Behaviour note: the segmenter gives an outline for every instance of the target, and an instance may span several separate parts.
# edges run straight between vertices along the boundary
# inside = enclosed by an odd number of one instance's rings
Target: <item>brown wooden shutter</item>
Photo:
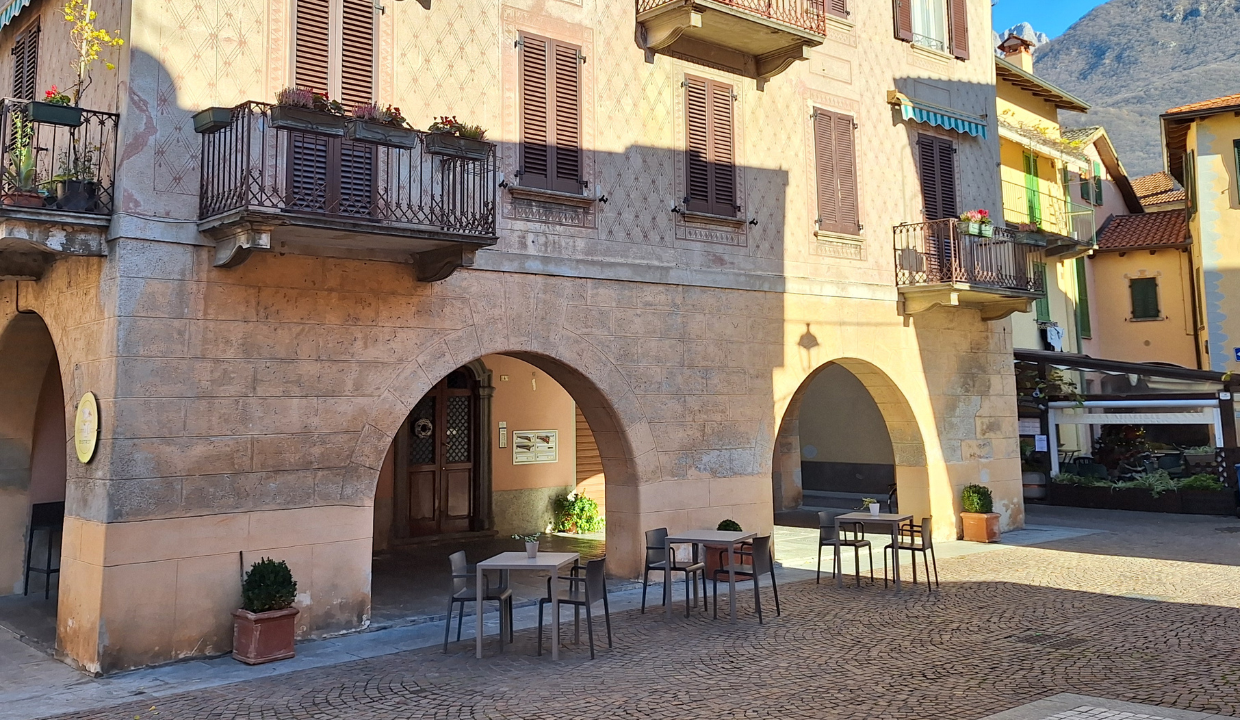
[[[546,189],[550,187],[550,149],[549,124],[550,108],[548,83],[550,43],[544,39],[524,34],[522,41],[520,61],[521,123],[521,152],[520,185]]]
[[[710,187],[711,183],[710,158],[711,140],[709,122],[708,81],[687,76],[685,81],[686,99],[686,166],[687,170],[686,209],[695,212],[711,212],[711,198]]]
[[[839,232],[854,235],[860,232],[855,152],[854,121],[851,116],[837,114],[834,118],[835,163],[838,186]]]
[[[847,0],[826,0],[826,11],[830,14],[839,17],[847,18],[849,15],[848,4]]]
[[[835,159],[835,133],[834,124],[835,114],[824,110],[816,110],[814,118],[816,179],[818,199],[818,229],[825,232],[839,232],[839,198],[837,174]]]
[[[897,39],[908,42],[913,42],[912,4],[913,0],[893,0],[894,4],[893,10],[895,29],[895,35]]]
[[[290,148],[288,168],[288,197],[286,201],[288,209],[315,212],[327,212],[329,204],[328,194],[329,186],[328,177],[329,157],[331,153],[331,137],[308,133],[290,132],[289,137]]]
[[[294,61],[294,82],[296,86],[326,92],[329,86],[330,43],[329,42],[330,0],[297,0],[296,7]]]
[[[921,134],[917,139],[919,173],[922,187],[924,210],[926,220],[935,220],[958,217],[958,209],[955,183],[954,152],[954,143],[944,138]]]
[[[376,146],[368,143],[357,143],[346,140],[334,140],[340,144],[340,167],[338,212],[345,215],[360,216],[369,216],[374,211]]]
[[[580,60],[581,56],[577,47],[557,42],[553,42],[554,56],[553,79],[554,95],[553,110],[554,144],[552,150],[554,173],[551,184],[552,190],[580,194],[583,190],[581,166]]]
[[[736,212],[735,169],[733,143],[733,99],[731,86],[711,81],[708,86],[710,99],[710,121],[711,213],[719,215],[734,216]]]
[[[35,94],[38,90],[37,81],[39,27],[36,21],[22,31],[15,40],[12,52],[13,57],[14,69],[12,92],[14,98],[29,100],[36,99]]]
[[[969,39],[967,5],[969,0],[949,0],[949,12],[950,42],[953,55],[958,59],[967,60],[969,56]]]
[[[937,138],[937,164],[941,218],[957,218],[959,213],[956,190],[956,177],[954,164],[955,156],[955,147],[952,141],[942,138]]]
[[[374,66],[374,22],[375,10],[373,0],[343,0],[342,15],[341,78],[341,100],[348,109],[374,100],[373,84]]]

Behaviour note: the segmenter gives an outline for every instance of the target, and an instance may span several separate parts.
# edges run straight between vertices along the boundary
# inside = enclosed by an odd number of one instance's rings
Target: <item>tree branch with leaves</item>
[[[77,54],[73,62],[76,79],[72,94],[74,107],[79,105],[81,93],[91,85],[91,67],[100,60],[101,51],[123,45],[124,41],[119,35],[119,31],[111,33],[94,25],[98,14],[92,9],[92,0],[67,0],[62,9],[65,21],[70,27],[70,35]],[[115,64],[103,59],[104,66],[109,70],[115,70]]]

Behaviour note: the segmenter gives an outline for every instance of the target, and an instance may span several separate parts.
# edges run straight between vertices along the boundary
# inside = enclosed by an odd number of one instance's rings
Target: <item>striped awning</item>
[[[903,119],[926,124],[985,139],[988,127],[986,120],[951,109],[909,97],[892,89],[888,94],[888,103],[899,106]]]
[[[20,12],[30,4],[31,0],[9,0],[0,11],[0,28],[4,27],[14,20]]]

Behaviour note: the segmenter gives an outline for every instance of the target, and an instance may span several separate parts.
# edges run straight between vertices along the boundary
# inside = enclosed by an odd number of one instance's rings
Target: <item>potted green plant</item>
[[[293,605],[296,596],[297,584],[285,562],[263,557],[260,561],[253,564],[242,583],[242,608],[234,610],[234,638],[233,657],[246,664],[255,665],[293,657],[297,610]]]
[[[349,139],[394,147],[415,148],[419,140],[419,133],[409,127],[399,108],[388,105],[384,107],[372,102],[354,107],[351,112],[352,118],[346,126],[346,135]]]
[[[515,540],[524,541],[527,557],[532,559],[537,557],[539,546],[539,539],[542,533],[534,533],[526,535],[515,534],[510,537]]]
[[[494,147],[485,141],[486,132],[481,126],[461,123],[454,117],[440,117],[428,127],[429,134],[425,140],[427,153],[477,160],[487,160]]]
[[[231,125],[233,109],[224,107],[209,107],[193,115],[194,128],[195,132],[200,134],[213,133]]]
[[[4,185],[3,204],[20,207],[42,207],[45,203],[38,187],[36,154],[33,142],[33,128],[20,111],[15,111],[10,116],[12,127],[12,143],[7,152],[8,164],[4,169]]]
[[[95,159],[98,152],[98,146],[79,151],[73,149],[62,152],[60,171],[53,179],[57,188],[57,207],[64,210],[82,212],[93,211],[97,206],[99,190],[95,172]]]
[[[44,100],[31,102],[29,106],[30,119],[34,122],[73,127],[78,127],[83,123],[82,110],[72,105],[72,98],[53,85],[50,89],[46,91]]]
[[[991,543],[1000,540],[999,514],[993,512],[993,499],[990,489],[981,485],[973,484],[965,487],[962,492],[962,513],[963,539],[967,541]]]
[[[592,499],[574,491],[556,498],[554,505],[554,521],[553,528],[556,532],[577,533],[591,533],[603,530],[605,522],[599,511],[598,503]]]
[[[708,577],[712,577],[715,571],[726,567],[728,546],[724,544],[704,544],[706,572]],[[732,519],[725,519],[718,524],[716,530],[723,532],[743,532],[741,525]],[[746,565],[750,564],[747,558],[743,558],[738,554],[743,548],[743,543],[737,543],[733,545],[734,561],[739,565]]]
[[[343,114],[343,107],[338,101],[330,100],[326,94],[316,92],[308,88],[289,87],[281,90],[277,93],[275,106],[270,109],[271,125],[275,127],[332,136],[344,136],[346,120]]]
[[[968,235],[990,237],[994,234],[988,210],[982,209],[969,211],[960,215],[960,219],[957,224],[959,233]]]
[[[862,499],[860,510],[868,510],[873,515],[878,515],[880,511],[880,505],[877,499],[867,497]]]

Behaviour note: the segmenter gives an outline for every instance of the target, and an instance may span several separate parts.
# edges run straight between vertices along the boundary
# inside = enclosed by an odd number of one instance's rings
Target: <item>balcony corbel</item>
[[[465,246],[450,246],[414,254],[415,272],[416,279],[420,282],[436,282],[447,278],[460,267],[473,267],[476,254],[478,248]]]
[[[685,2],[663,5],[639,15],[638,20],[644,26],[646,47],[653,51],[661,51],[672,45],[690,28],[702,28],[702,15],[694,7],[691,0]]]
[[[770,79],[790,68],[795,62],[809,59],[809,44],[804,44],[785,48],[762,55],[756,57],[756,73],[759,78]]]
[[[231,224],[220,225],[207,231],[216,243],[213,265],[217,267],[230,268],[238,266],[247,260],[254,250],[271,250],[271,235],[274,225],[246,220]]]

